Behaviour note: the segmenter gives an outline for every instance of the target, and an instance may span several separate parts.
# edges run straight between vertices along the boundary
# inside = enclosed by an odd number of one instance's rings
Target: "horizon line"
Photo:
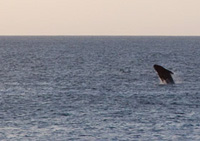
[[[123,36],[127,36],[132,37],[130,36],[135,37],[133,36],[138,37],[199,37],[200,35],[105,35],[107,34],[103,35],[97,35],[99,34],[95,35],[89,35],[85,34],[85,35],[84,34],[76,35],[78,34],[72,35],[74,34],[69,35],[65,34],[67,35],[61,35],[63,34],[58,35],[60,34],[55,35],[51,34],[47,35],[43,34],[39,35],[38,33],[38,35],[26,34],[22,35],[18,34],[20,35],[16,35],[12,34],[14,35],[0,35],[1,37],[4,36],[121,36],[121,37]]]

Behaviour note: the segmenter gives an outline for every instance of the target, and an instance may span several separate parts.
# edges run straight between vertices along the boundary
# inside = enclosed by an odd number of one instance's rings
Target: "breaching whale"
[[[161,81],[166,83],[169,84],[174,84],[174,81],[171,75],[172,74],[174,73],[170,71],[161,66],[155,64],[153,67],[155,67],[153,68],[157,71],[159,78],[160,76]]]

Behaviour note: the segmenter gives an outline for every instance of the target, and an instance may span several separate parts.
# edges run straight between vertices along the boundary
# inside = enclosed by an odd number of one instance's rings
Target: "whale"
[[[175,84],[175,83],[171,75],[174,73],[172,72],[171,71],[166,69],[163,67],[159,65],[156,64],[153,66],[157,73],[160,79],[163,83],[170,84]]]

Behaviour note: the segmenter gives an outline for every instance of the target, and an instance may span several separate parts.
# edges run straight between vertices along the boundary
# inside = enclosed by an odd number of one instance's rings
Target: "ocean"
[[[141,140],[145,141],[154,140],[200,140],[200,37],[190,37],[140,36],[45,36],[0,36],[0,43],[0,140],[19,141],[25,140],[52,141],[56,140],[61,141],[75,140],[86,141],[92,140],[96,141],[126,141]],[[160,65],[173,72],[174,85],[167,85],[161,83],[156,72],[153,67],[154,63]]]

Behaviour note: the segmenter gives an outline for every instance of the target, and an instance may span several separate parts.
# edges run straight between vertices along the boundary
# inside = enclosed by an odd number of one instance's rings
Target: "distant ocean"
[[[0,140],[23,141],[31,140],[64,141],[68,140],[81,141],[95,140],[100,141],[121,140],[125,141],[132,140],[178,140],[200,140],[200,37],[139,37],[85,36],[45,36],[24,37],[0,36],[0,43]],[[161,84],[157,75],[153,67],[154,64],[158,64],[174,72],[173,77],[176,85],[167,85]]]

